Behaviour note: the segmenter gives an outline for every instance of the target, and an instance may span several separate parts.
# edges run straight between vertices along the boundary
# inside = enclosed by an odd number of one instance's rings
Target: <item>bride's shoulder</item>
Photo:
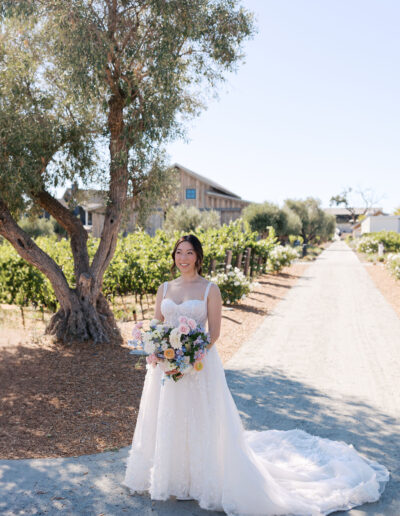
[[[208,282],[209,284],[208,288],[209,292],[209,296],[220,297],[221,295],[219,287],[217,284],[211,281]]]
[[[168,283],[169,284],[172,282],[165,281],[163,282],[159,285],[159,286],[157,290],[157,294],[160,293],[164,293],[165,289]]]

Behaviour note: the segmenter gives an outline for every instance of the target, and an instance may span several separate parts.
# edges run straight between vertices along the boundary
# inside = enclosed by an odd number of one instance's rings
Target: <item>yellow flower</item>
[[[171,348],[169,348],[165,350],[164,353],[165,358],[169,359],[173,359],[175,357],[175,353],[173,349]]]
[[[197,362],[195,362],[194,367],[197,371],[200,371],[203,367],[203,363],[199,361]]]

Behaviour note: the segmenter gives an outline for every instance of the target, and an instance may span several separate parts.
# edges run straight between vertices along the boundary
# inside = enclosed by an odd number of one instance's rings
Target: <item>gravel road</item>
[[[278,304],[253,335],[225,365],[227,380],[246,428],[262,430],[271,428],[282,429],[301,428],[313,434],[353,444],[358,451],[386,465],[391,472],[391,478],[380,501],[338,514],[388,516],[400,516],[400,319],[374,285],[367,272],[351,249],[343,241],[336,241],[313,262],[296,284]],[[223,514],[200,510],[196,502],[155,502],[144,496],[131,496],[121,485],[129,447],[117,451],[66,459],[0,460],[0,513],[5,516],[42,514],[92,515],[197,515],[208,516]]]

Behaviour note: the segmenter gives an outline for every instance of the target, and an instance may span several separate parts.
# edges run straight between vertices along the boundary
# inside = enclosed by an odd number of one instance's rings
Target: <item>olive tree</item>
[[[284,202],[284,208],[290,210],[296,214],[301,222],[299,234],[302,236],[305,243],[318,241],[319,239],[325,241],[333,237],[336,225],[336,221],[333,215],[326,214],[324,210],[320,207],[321,201],[311,197],[309,197],[304,200],[290,199],[286,199]]]
[[[107,342],[119,336],[112,313],[102,292],[103,275],[114,255],[123,208],[128,199],[145,188],[149,171],[159,164],[159,152],[164,143],[183,134],[185,120],[198,114],[205,105],[209,94],[228,72],[234,70],[242,57],[242,42],[254,33],[252,16],[240,6],[238,0],[4,0],[0,6],[0,234],[12,244],[20,255],[48,277],[55,291],[60,306],[45,331],[66,342],[91,339],[95,342]],[[88,235],[79,219],[53,196],[54,188],[79,180],[84,184],[96,181],[107,193],[104,228],[94,257],[90,262],[86,245]],[[28,209],[45,210],[68,232],[74,261],[74,285],[69,285],[60,266],[43,251],[15,221]],[[107,160],[101,153],[107,148]]]

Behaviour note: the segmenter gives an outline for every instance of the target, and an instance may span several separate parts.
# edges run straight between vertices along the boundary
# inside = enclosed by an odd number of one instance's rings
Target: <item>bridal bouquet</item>
[[[176,382],[186,374],[200,371],[203,367],[202,359],[203,359],[208,350],[206,346],[209,344],[210,340],[209,334],[204,332],[203,328],[197,325],[196,320],[181,315],[178,327],[172,327],[155,319],[150,322],[150,330],[146,331],[142,331],[142,323],[138,323],[133,330],[133,339],[127,343],[137,349],[143,349],[146,356],[146,362],[156,368],[157,362],[164,372],[163,380],[167,377],[172,379]]]

